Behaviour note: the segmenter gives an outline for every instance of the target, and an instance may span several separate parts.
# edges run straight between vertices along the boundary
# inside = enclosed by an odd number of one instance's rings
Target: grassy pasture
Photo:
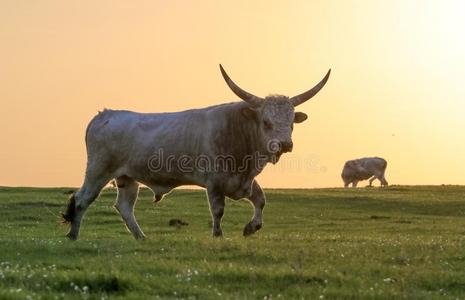
[[[136,207],[136,216],[148,238],[141,242],[135,241],[125,228],[113,205],[116,190],[106,189],[88,211],[83,223],[80,239],[74,243],[64,238],[67,228],[59,223],[58,215],[67,202],[66,189],[0,188],[0,299],[324,299],[465,299],[465,187],[451,186],[395,186],[386,188],[287,190],[268,190],[263,229],[249,238],[242,238],[242,229],[252,215],[252,208],[247,201],[228,201],[223,221],[224,239],[211,238],[210,216],[204,190],[176,190],[155,206],[150,191],[143,189]],[[188,222],[188,226],[169,226],[169,220],[175,218]]]

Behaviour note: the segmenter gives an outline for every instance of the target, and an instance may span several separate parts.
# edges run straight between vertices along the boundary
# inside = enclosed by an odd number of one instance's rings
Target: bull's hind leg
[[[134,208],[138,195],[139,188],[139,184],[133,179],[129,177],[125,176],[121,176],[116,179],[116,183],[118,188],[118,195],[116,200],[115,207],[125,222],[128,229],[133,235],[137,239],[142,239],[146,237],[143,232],[140,228],[135,218],[134,213]]]
[[[388,183],[385,178],[384,176],[384,172],[382,173],[376,173],[374,176],[374,178],[378,179],[380,182],[382,187],[383,186],[387,186],[388,184]]]
[[[86,177],[83,186],[74,194],[70,198],[66,212],[63,215],[63,221],[66,223],[70,223],[70,229],[67,235],[71,240],[75,240],[78,238],[80,227],[81,221],[83,217],[86,210],[90,205],[98,196],[101,191],[106,184],[110,181],[111,177],[109,176],[97,176],[91,172],[86,172]]]
[[[388,183],[386,179],[385,180],[384,172],[380,177],[379,179],[381,183],[381,186],[386,187],[384,186],[388,186]]]
[[[261,188],[258,183],[254,180],[252,190],[252,195],[248,198],[254,206],[254,215],[251,221],[244,227],[243,234],[244,236],[248,236],[254,233],[259,230],[262,226],[262,215],[264,206],[266,202],[266,198]]]
[[[223,234],[221,227],[221,219],[223,216],[224,212],[225,200],[225,196],[221,193],[217,191],[213,188],[207,188],[207,194],[210,206],[210,212],[211,210],[213,224],[212,225],[212,233],[214,237],[221,237]]]

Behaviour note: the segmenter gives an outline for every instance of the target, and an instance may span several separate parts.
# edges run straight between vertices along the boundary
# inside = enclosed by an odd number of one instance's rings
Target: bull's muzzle
[[[280,148],[281,152],[285,153],[286,152],[291,152],[293,148],[293,142],[291,141],[289,142],[281,142],[280,144]]]

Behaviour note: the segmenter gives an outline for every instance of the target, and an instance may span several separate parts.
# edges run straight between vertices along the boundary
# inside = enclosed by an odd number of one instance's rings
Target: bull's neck
[[[263,139],[260,135],[260,129],[256,121],[248,118],[240,110],[247,105],[243,103],[237,103],[233,110],[225,115],[224,121],[220,134],[221,139],[219,143],[220,154],[233,156],[238,165],[244,167],[244,172],[260,173],[270,160],[265,149],[262,144]]]

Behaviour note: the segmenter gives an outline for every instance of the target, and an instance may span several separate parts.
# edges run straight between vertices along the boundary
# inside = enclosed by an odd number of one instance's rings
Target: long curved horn
[[[303,103],[311,98],[321,90],[326,83],[330,75],[331,71],[331,69],[329,69],[327,73],[323,79],[315,86],[311,89],[299,95],[293,97],[289,100],[293,103],[294,107],[299,105]]]
[[[254,107],[256,107],[260,106],[263,99],[256,96],[245,91],[235,84],[230,78],[226,72],[223,68],[221,64],[219,64],[222,75],[230,89],[240,98],[248,103]]]

